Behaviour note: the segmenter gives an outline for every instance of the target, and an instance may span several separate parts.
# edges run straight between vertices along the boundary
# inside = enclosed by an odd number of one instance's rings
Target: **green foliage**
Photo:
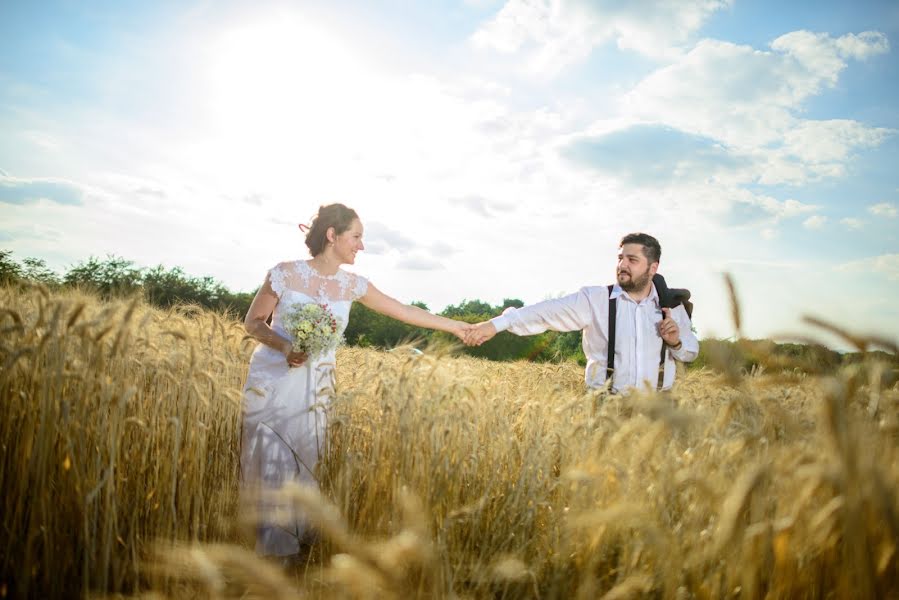
[[[18,282],[23,278],[23,274],[21,266],[11,258],[12,252],[5,250],[0,250],[0,284],[4,285]]]
[[[58,287],[61,283],[59,276],[47,266],[44,260],[31,257],[25,257],[20,265],[13,259],[11,251],[4,250],[0,252],[0,284],[9,284],[24,281],[39,283],[49,288]]]
[[[102,261],[93,256],[71,268],[63,277],[64,284],[95,290],[105,298],[132,294],[140,289],[142,284],[141,269],[137,268],[132,261],[119,257],[108,255],[106,260]]]
[[[580,345],[581,332],[562,333],[550,332],[534,336],[519,336],[506,332],[502,332],[489,341],[478,347],[463,347],[459,350],[467,355],[501,361],[516,360],[527,360],[544,362],[574,359],[585,365],[586,360]],[[356,302],[352,307],[345,335],[346,342],[350,345],[390,348],[407,343],[413,343],[422,346],[432,342],[459,343],[455,337],[449,334],[411,326],[375,312]],[[502,306],[493,306],[481,300],[464,300],[457,305],[451,305],[439,314],[446,317],[471,323],[478,323],[499,315],[509,306],[522,307],[524,302],[516,299],[504,299]],[[426,310],[427,306],[420,302],[410,303]]]
[[[498,315],[502,312],[502,308],[493,307],[487,303],[479,300],[463,300],[459,305],[448,305],[440,314],[449,318],[457,319],[461,317],[472,316],[482,316],[486,318],[491,318]]]
[[[254,294],[242,293],[232,293],[222,284],[211,277],[190,277],[179,266],[166,270],[162,264],[144,271],[142,278],[143,291],[148,301],[157,306],[166,307],[178,304],[194,304],[228,312],[240,316],[246,315]]]
[[[61,280],[59,276],[47,266],[44,260],[35,258],[28,257],[22,260],[23,267],[22,272],[23,278],[39,283],[51,288],[57,287],[61,284]]]
[[[518,336],[508,332],[502,332],[481,346],[463,348],[462,352],[471,356],[501,361],[524,360],[539,362],[557,362],[565,360],[575,360],[582,365],[586,365],[586,359],[581,346],[581,332],[567,332],[563,333],[548,331],[542,334],[531,336]],[[465,300],[457,305],[451,305],[439,314],[447,317],[474,323],[488,320],[499,315],[509,307],[521,308],[525,305],[521,300],[505,298],[500,306],[492,306],[480,300]]]
[[[560,362],[564,360],[574,360],[582,366],[586,366],[586,357],[583,351],[582,342],[582,332],[578,331],[570,332],[559,332],[549,331],[539,336],[543,341],[538,352],[530,359],[540,362]]]
[[[148,269],[137,268],[132,261],[111,255],[104,259],[92,257],[73,266],[61,277],[46,266],[45,260],[25,257],[20,264],[13,260],[11,251],[0,251],[0,285],[28,281],[42,284],[48,287],[70,286],[92,290],[106,298],[143,293],[150,304],[162,307],[167,307],[178,304],[194,304],[240,316],[246,314],[255,293],[233,293],[212,277],[190,277],[179,267],[166,270],[162,265]]]
[[[72,267],[61,277],[50,269],[42,259],[26,258],[19,263],[12,259],[12,251],[0,250],[0,286],[29,281],[39,283],[47,287],[76,286],[93,290],[105,297],[142,293],[151,304],[162,307],[184,304],[193,304],[232,314],[239,318],[247,313],[255,293],[234,293],[212,277],[192,277],[179,267],[167,269],[162,265],[147,269],[139,268],[131,261],[110,254],[106,259],[92,257]],[[860,360],[860,355],[841,355],[822,346],[790,343],[777,344],[768,340],[729,340],[707,339],[700,344],[699,355],[689,368],[707,367],[733,375],[761,368],[769,372],[797,371],[809,373],[830,371],[840,365]],[[518,336],[504,331],[479,347],[462,347],[460,351],[468,355],[499,361],[522,360],[545,362],[575,361],[582,365],[586,364],[581,332],[562,333],[549,331],[535,336]],[[422,346],[430,342],[459,343],[451,334],[415,327],[377,313],[357,302],[353,304],[345,336],[348,345],[389,348],[410,342]],[[448,305],[441,315],[471,323],[478,323],[500,315],[506,308],[524,306],[522,300],[505,298],[501,305],[494,306],[478,299],[464,300],[456,305]],[[897,359],[892,355],[882,352],[885,363],[896,365]],[[428,311],[427,305],[417,301],[410,304]]]
[[[821,345],[789,343],[776,343],[770,340],[758,340],[742,339],[734,341],[710,338],[702,340],[697,358],[687,366],[695,369],[706,367],[733,375],[750,372],[755,369],[762,369],[768,372],[787,372],[820,373],[832,371],[845,361],[842,355]]]
[[[522,308],[524,306],[524,302],[518,299],[510,299],[506,298],[508,299],[504,299],[501,308],[503,310],[510,307],[518,308]]]
[[[345,339],[348,344],[366,347],[371,346],[382,348],[389,348],[409,342],[424,342],[430,339],[433,332],[406,324],[371,310],[356,301],[351,308],[349,322],[345,331]]]

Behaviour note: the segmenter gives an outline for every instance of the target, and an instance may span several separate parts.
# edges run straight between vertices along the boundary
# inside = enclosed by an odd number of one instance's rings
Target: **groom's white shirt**
[[[591,286],[582,288],[576,293],[556,299],[548,300],[518,309],[509,307],[502,315],[491,320],[498,332],[508,330],[517,335],[533,335],[549,330],[561,332],[583,330],[583,347],[587,360],[585,382],[590,387],[602,387],[606,380],[609,295],[607,286]],[[618,299],[616,314],[615,370],[612,388],[618,392],[631,388],[647,386],[654,389],[657,385],[659,361],[663,341],[658,331],[658,324],[663,318],[654,284],[649,296],[640,302],[635,301],[616,284],[610,296]],[[674,382],[676,369],[674,359],[688,363],[697,357],[700,344],[691,329],[691,322],[683,306],[676,306],[670,314],[678,326],[682,345],[678,350],[669,349],[664,370],[663,389],[670,388]]]

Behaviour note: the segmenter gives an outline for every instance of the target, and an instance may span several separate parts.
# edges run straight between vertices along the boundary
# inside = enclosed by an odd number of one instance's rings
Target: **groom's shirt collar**
[[[610,300],[622,297],[626,300],[635,304],[639,304],[625,292],[618,284],[614,284],[613,288],[609,296]],[[655,285],[652,283],[650,294],[642,301],[645,302],[652,301],[658,309],[660,304],[659,297]]]

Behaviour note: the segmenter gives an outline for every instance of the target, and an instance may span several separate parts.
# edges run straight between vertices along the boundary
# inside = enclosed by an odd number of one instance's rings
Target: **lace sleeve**
[[[269,271],[269,278],[271,287],[273,291],[278,297],[280,299],[286,288],[286,282],[287,274],[282,264],[278,264]]]
[[[368,280],[364,277],[356,275],[355,280],[352,291],[353,300],[357,300],[366,294],[368,289]]]

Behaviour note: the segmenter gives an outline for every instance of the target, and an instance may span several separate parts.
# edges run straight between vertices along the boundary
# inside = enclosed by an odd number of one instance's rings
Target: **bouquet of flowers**
[[[293,337],[293,351],[306,353],[310,359],[315,359],[337,348],[342,340],[338,325],[338,320],[326,305],[310,303],[294,307],[286,313],[282,320],[284,327]]]

